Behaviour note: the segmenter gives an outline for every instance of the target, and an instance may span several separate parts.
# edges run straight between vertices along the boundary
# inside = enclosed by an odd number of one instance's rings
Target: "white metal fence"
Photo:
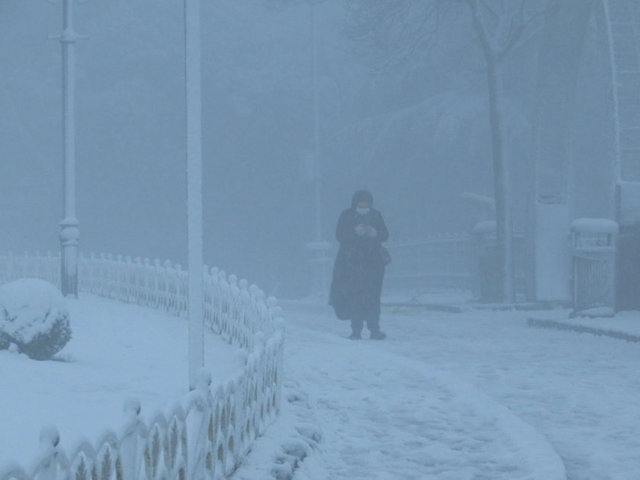
[[[140,418],[140,404],[132,400],[125,405],[126,421],[121,432],[106,431],[96,443],[83,442],[71,452],[64,450],[56,429],[43,429],[40,450],[32,467],[9,466],[0,471],[0,480],[86,480],[223,479],[230,475],[246,455],[257,436],[261,434],[279,410],[284,330],[279,308],[272,298],[267,299],[259,288],[211,267],[205,271],[205,322],[211,330],[247,352],[247,359],[242,373],[220,386],[212,386],[210,375],[201,371],[198,387],[183,398],[181,403],[167,415],[159,413],[147,424]],[[151,261],[111,255],[92,256],[79,258],[80,290],[119,301],[155,308],[183,317],[187,316],[187,272],[169,262]],[[59,283],[60,258],[52,255],[0,255],[0,282],[29,277]]]
[[[415,240],[392,241],[386,244],[392,258],[386,269],[384,284],[385,294],[415,295],[425,293],[448,291],[455,291],[482,301],[490,301],[494,297],[499,301],[501,293],[495,232],[488,230],[483,233],[449,233],[437,234]],[[525,301],[532,296],[533,265],[526,237],[523,233],[514,232],[512,239],[513,257],[513,278],[516,297],[516,301]],[[330,275],[338,245],[323,244],[321,248],[310,248],[310,265],[316,273],[317,280],[314,285],[314,291],[324,293],[330,280]]]
[[[477,267],[478,245],[468,233],[452,233],[435,235],[416,240],[393,241],[385,245],[391,254],[392,260],[386,267],[384,286],[385,291],[397,293],[416,292],[424,293],[436,290],[456,290],[469,292],[477,290]],[[313,292],[323,294],[328,290],[332,268],[339,245],[323,242],[309,244],[307,247],[310,270],[314,273],[312,288]]]
[[[392,262],[388,265],[385,280],[385,289],[393,290],[419,289],[423,290],[438,289],[472,290],[474,286],[475,264],[475,246],[468,234],[441,234],[414,241],[390,242],[388,248],[392,257]]]

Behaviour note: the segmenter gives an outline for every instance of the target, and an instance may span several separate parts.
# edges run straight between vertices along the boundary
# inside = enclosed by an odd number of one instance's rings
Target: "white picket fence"
[[[64,450],[56,429],[42,429],[36,462],[29,468],[11,465],[0,470],[0,480],[90,480],[221,479],[228,478],[247,454],[253,443],[277,414],[280,407],[284,330],[280,309],[273,298],[266,299],[260,289],[214,268],[207,268],[205,275],[205,322],[210,329],[247,353],[245,365],[241,374],[222,385],[212,386],[210,374],[201,371],[197,388],[185,396],[169,414],[157,413],[150,422],[145,422],[140,415],[140,403],[130,400],[125,406],[126,417],[123,428],[118,432],[111,430],[104,432],[96,443],[83,442],[72,451]],[[169,262],[151,261],[111,255],[80,257],[79,266],[79,290],[115,300],[159,309],[184,318],[187,314],[187,272]],[[0,282],[21,278],[39,278],[59,285],[60,258],[53,255],[25,255],[0,256]]]

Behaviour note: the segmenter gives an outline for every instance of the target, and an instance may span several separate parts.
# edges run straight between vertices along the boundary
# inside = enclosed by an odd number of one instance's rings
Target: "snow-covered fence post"
[[[228,430],[226,438],[226,446],[228,453],[225,468],[225,473],[229,476],[232,474],[239,462],[239,414],[237,401],[238,397],[239,383],[238,379],[229,380],[226,390],[226,395],[228,414]]]
[[[188,318],[189,306],[189,272],[181,269],[180,265],[176,265],[178,280],[178,311],[177,316],[185,318]]]
[[[188,478],[191,480],[200,480],[205,478],[205,471],[209,465],[213,470],[213,465],[208,459],[208,437],[209,417],[211,413],[212,406],[210,388],[212,380],[209,372],[201,368],[197,373],[195,389],[190,392],[189,396],[185,422],[187,426],[187,438],[189,454],[188,461]]]
[[[229,276],[230,292],[230,304],[229,317],[231,321],[229,323],[229,340],[232,344],[237,338],[237,322],[239,317],[238,310],[239,308],[238,299],[240,292],[238,284],[238,279],[236,275],[233,274]]]
[[[58,268],[59,264],[56,257],[55,258],[49,250],[47,252],[43,260],[44,264],[44,279],[49,282],[55,285],[59,286],[59,277]]]
[[[281,374],[284,360],[283,355],[283,348],[285,327],[285,323],[282,317],[282,308],[278,305],[275,297],[268,297],[267,304],[269,308],[269,314],[271,322],[276,330],[272,338],[275,345],[272,345],[274,357],[274,367],[273,380],[275,389],[273,393],[274,397],[274,407],[278,413],[280,406],[282,390]]]
[[[60,466],[66,467],[66,459],[59,446],[60,440],[60,436],[56,427],[50,426],[42,428],[39,436],[40,444],[37,460],[34,466],[32,476],[33,480],[57,480],[57,473]]]
[[[155,271],[155,265],[150,258],[145,258],[144,261],[145,277],[147,293],[147,305],[151,308],[157,308],[156,297],[157,299],[157,281]]]
[[[158,259],[154,259],[153,263],[154,289],[154,308],[161,308],[164,304],[166,282],[165,277],[162,273],[162,262]]]
[[[213,288],[212,276],[210,273],[211,269],[205,264],[203,267],[203,321],[207,326],[211,327],[212,319],[212,306]]]
[[[251,307],[251,297],[248,290],[249,284],[247,280],[243,279],[240,283],[241,292],[240,293],[242,309],[241,310],[241,318],[242,336],[240,345],[244,348],[248,350],[250,349],[250,329]]]
[[[135,261],[137,273],[137,284],[139,300],[140,305],[146,306],[150,306],[150,300],[148,266],[148,258],[135,257]]]
[[[185,415],[183,408],[179,405],[176,405],[168,417],[165,439],[165,462],[170,479],[186,479],[188,472],[188,457],[189,459]]]
[[[137,480],[139,468],[138,439],[140,432],[144,432],[144,425],[139,417],[141,409],[141,406],[138,400],[130,399],[124,403],[125,424],[120,437],[120,455],[122,466],[122,470],[123,480]]]
[[[104,285],[102,289],[101,289],[104,293],[101,295],[113,300],[113,294],[115,287],[115,283],[113,267],[113,254],[104,254],[103,260],[104,276]]]
[[[174,313],[175,297],[175,293],[177,290],[177,285],[175,279],[175,274],[172,264],[168,259],[163,262],[163,275],[165,278],[165,310],[169,313]]]

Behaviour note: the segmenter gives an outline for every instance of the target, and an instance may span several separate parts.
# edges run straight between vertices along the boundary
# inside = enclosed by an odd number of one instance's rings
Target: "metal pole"
[[[184,0],[185,38],[186,131],[187,171],[188,248],[188,308],[189,330],[189,386],[191,391],[196,388],[198,371],[204,366],[203,315],[204,306],[203,283],[202,198],[202,147],[201,114],[201,62],[200,39],[200,9],[199,0]]]
[[[614,125],[614,142],[613,171],[613,179],[611,183],[610,201],[611,205],[610,210],[611,218],[618,218],[617,192],[618,188],[621,183],[621,134],[620,113],[619,82],[615,51],[615,39],[613,29],[609,0],[603,0],[602,4],[605,18],[606,30],[608,47],[609,63],[611,74],[611,81],[612,87],[611,92],[613,109]]]
[[[322,241],[322,224],[321,193],[321,180],[320,153],[319,108],[318,88],[317,75],[318,70],[317,63],[317,36],[315,12],[316,1],[312,1],[310,5],[310,15],[312,39],[312,80],[314,128],[314,194],[315,216],[315,240],[318,242]]]
[[[75,165],[75,44],[78,38],[73,26],[73,0],[64,0],[63,15],[63,31],[59,39],[62,48],[63,102],[63,150],[64,172],[63,176],[64,216],[60,224],[61,260],[61,290],[64,295],[72,295],[77,297],[78,289],[78,269],[77,262],[79,238],[79,223],[76,216]]]
[[[329,260],[327,254],[328,245],[322,247],[323,239],[322,216],[322,170],[320,154],[320,132],[319,109],[318,72],[317,35],[316,10],[317,0],[311,0],[310,7],[310,17],[312,41],[312,82],[313,104],[313,115],[314,161],[313,165],[314,185],[314,195],[315,241],[317,245],[317,250],[316,252],[319,270],[319,286],[322,292],[328,291],[328,268]]]

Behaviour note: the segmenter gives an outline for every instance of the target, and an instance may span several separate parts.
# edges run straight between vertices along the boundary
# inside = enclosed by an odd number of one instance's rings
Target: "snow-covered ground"
[[[463,313],[432,312],[418,308],[394,308],[383,313],[383,327],[390,337],[384,341],[364,340],[356,343],[347,339],[348,323],[336,320],[329,309],[319,304],[285,303],[288,330],[286,357],[288,401],[275,428],[268,430],[266,439],[236,476],[240,479],[268,478],[270,458],[288,459],[282,448],[267,448],[268,443],[283,445],[287,434],[311,446],[310,453],[298,467],[296,479],[539,479],[566,478],[573,480],[637,480],[640,476],[640,407],[640,381],[636,372],[640,363],[639,344],[600,336],[528,327],[527,318],[537,314],[547,318],[566,318],[567,311],[536,312],[467,310]],[[625,313],[622,324],[633,318],[640,323],[640,313]],[[308,431],[318,431],[319,443],[306,440]]]
[[[149,419],[158,411],[168,410],[188,392],[188,366],[187,361],[188,329],[186,321],[152,310],[83,294],[79,301],[67,299],[73,338],[59,354],[60,361],[36,361],[20,354],[0,350],[0,470],[12,461],[29,468],[37,451],[40,428],[47,425],[55,425],[60,433],[62,445],[73,451],[75,444],[85,438],[95,443],[104,430],[111,428],[118,432],[124,423],[123,405],[128,398],[135,398],[141,401],[143,418]],[[205,332],[205,363],[210,369],[214,382],[227,380],[242,368],[243,360],[237,348],[229,345],[212,332]]]
[[[382,324],[389,337],[383,341],[348,341],[348,323],[337,320],[323,302],[283,302],[287,329],[285,357],[285,387],[281,414],[233,477],[239,480],[266,480],[293,470],[295,480],[390,479],[529,479],[552,480],[566,477],[572,480],[637,480],[640,476],[640,413],[639,344],[613,338],[527,326],[528,317],[560,318],[567,312],[495,311],[466,309],[461,313],[434,312],[418,307],[385,309]],[[66,445],[83,436],[96,437],[104,427],[120,425],[123,399],[133,396],[139,398],[147,415],[169,406],[186,391],[186,322],[144,309],[85,296],[80,302],[71,302],[74,339],[63,351],[65,362],[36,362],[8,352],[0,352],[0,375],[2,379],[0,447],[0,467],[8,460],[28,461],[35,450],[40,425],[55,423]],[[227,378],[242,364],[235,349],[208,334],[207,360],[216,380]],[[624,324],[640,318],[634,313],[624,316]]]

